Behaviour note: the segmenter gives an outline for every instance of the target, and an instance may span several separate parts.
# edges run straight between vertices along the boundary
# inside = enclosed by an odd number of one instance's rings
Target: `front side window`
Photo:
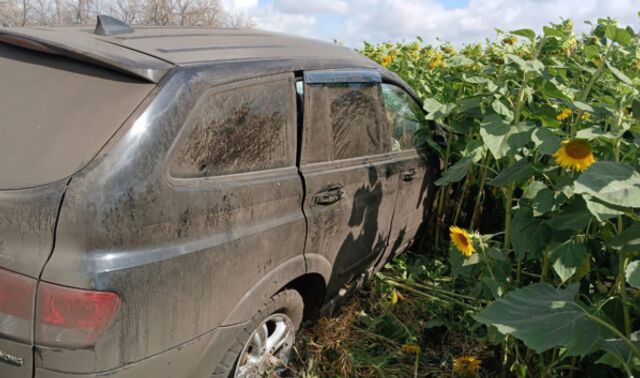
[[[379,86],[374,84],[326,84],[323,89],[326,93],[328,112],[333,144],[333,160],[338,160],[384,153],[387,145],[384,135],[384,120],[382,112],[382,104]]]
[[[169,168],[171,176],[181,178],[216,176],[249,172],[290,166],[295,164],[294,127],[295,123],[294,114],[295,99],[293,80],[290,78],[263,82],[253,85],[227,90],[206,93],[193,111],[186,125],[186,136],[182,138],[173,154]]]
[[[394,85],[388,84],[383,84],[382,88],[387,117],[391,131],[391,150],[394,152],[415,148],[414,134],[426,123],[424,113],[416,101],[407,93],[402,89]]]

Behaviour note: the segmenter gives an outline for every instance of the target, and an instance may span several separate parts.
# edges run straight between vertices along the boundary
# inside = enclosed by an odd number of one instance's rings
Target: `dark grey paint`
[[[115,291],[121,296],[122,306],[112,326],[93,348],[74,350],[36,347],[35,360],[36,377],[93,376],[98,372],[117,377],[147,376],[202,377],[212,372],[238,330],[265,300],[302,275],[317,275],[329,288],[326,300],[368,268],[370,273],[401,242],[405,245],[414,235],[394,231],[392,220],[408,215],[397,212],[397,196],[402,193],[400,174],[408,167],[421,168],[416,152],[400,154],[384,153],[346,161],[302,161],[299,172],[293,161],[290,167],[219,177],[199,179],[175,179],[168,174],[167,159],[196,103],[206,91],[230,89],[241,80],[272,80],[274,75],[291,81],[291,109],[295,101],[293,72],[333,69],[375,69],[368,76],[399,82],[395,77],[371,62],[358,60],[292,58],[220,63],[175,69],[163,78],[156,90],[130,118],[95,159],[67,182],[27,192],[7,192],[3,216],[16,208],[23,210],[35,207],[33,218],[41,221],[39,228],[28,222],[8,221],[0,231],[8,234],[19,229],[42,245],[41,252],[24,254],[25,262],[2,262],[2,267],[36,264],[28,274],[34,276],[50,254],[55,227],[55,249],[41,275],[43,281],[82,288]],[[313,203],[314,195],[335,182],[345,189],[338,206]],[[316,120],[305,122],[303,139],[328,126]],[[303,149],[322,155],[323,145],[303,142]],[[65,192],[56,227],[55,214]],[[297,139],[295,126],[289,136],[293,144]],[[307,117],[314,109],[307,103]],[[0,349],[9,342],[1,340]],[[412,219],[421,216],[412,211]]]

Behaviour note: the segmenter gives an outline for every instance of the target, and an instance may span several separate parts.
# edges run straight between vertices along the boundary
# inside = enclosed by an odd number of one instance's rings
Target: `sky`
[[[307,0],[220,0],[228,11],[252,17],[258,29],[282,32],[329,41],[337,40],[353,48],[363,47],[363,40],[376,43],[390,41],[413,41],[418,35],[430,44],[439,44],[446,41],[458,46],[471,42],[481,42],[488,38],[493,39],[496,35],[495,28],[507,31],[527,27],[540,32],[543,25],[569,18],[574,19],[577,31],[588,31],[590,27],[583,22],[588,20],[595,21],[599,18],[610,17],[616,18],[622,25],[631,25],[637,32],[640,28],[640,0],[339,0],[329,1]]]

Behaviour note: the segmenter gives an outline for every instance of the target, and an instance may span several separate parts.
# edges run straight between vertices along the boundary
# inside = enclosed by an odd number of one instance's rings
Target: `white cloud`
[[[636,0],[565,0],[561,1],[543,0],[471,0],[468,6],[455,9],[447,9],[434,0],[355,0],[354,6],[370,10],[350,18],[345,25],[344,34],[349,37],[348,44],[359,45],[359,35],[371,35],[370,39],[376,41],[412,39],[419,35],[433,43],[437,37],[457,44],[467,42],[479,41],[495,36],[495,28],[506,30],[528,27],[538,30],[550,22],[558,22],[563,18],[574,18],[577,30],[586,31],[587,27],[582,21],[589,20],[595,21],[599,17],[614,17],[624,24],[631,24],[637,28],[639,19],[636,12],[640,9],[640,3]]]
[[[573,18],[578,31],[587,31],[589,27],[582,22],[589,20],[594,21],[602,17],[612,17],[618,19],[622,25],[631,25],[637,31],[640,27],[640,19],[637,14],[640,9],[640,0],[470,0],[469,5],[452,9],[443,6],[443,0],[339,0],[330,2],[310,0],[276,0],[262,5],[256,0],[223,0],[223,4],[233,10],[240,11],[253,17],[261,29],[287,32],[303,36],[328,40],[337,39],[353,47],[361,47],[363,41],[377,42],[403,40],[412,40],[417,36],[423,37],[430,43],[437,43],[436,38],[458,44],[481,41],[495,36],[495,27],[506,31],[526,27],[540,31],[542,27],[550,22],[558,22],[563,18]],[[331,27],[324,24],[329,16]]]
[[[345,14],[349,11],[349,4],[345,1],[336,1],[322,2],[311,0],[274,0],[274,9],[283,13],[296,14],[310,14],[322,12]]]

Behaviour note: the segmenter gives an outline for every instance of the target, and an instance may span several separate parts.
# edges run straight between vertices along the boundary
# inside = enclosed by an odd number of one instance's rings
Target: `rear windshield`
[[[0,189],[15,189],[33,187],[60,180],[73,174],[89,162],[150,92],[154,85],[108,70],[60,56],[40,53],[0,43]]]

